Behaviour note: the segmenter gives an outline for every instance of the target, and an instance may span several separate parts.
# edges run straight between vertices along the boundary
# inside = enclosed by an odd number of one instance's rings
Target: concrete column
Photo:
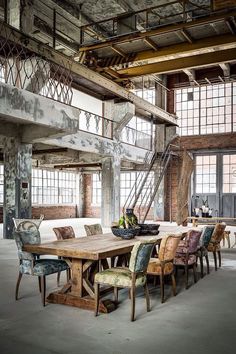
[[[120,214],[120,160],[119,155],[111,158],[104,158],[102,165],[102,193],[101,218],[103,227],[107,227],[111,226],[111,223],[119,220]]]
[[[7,18],[8,24],[18,29],[20,29],[20,16],[21,0],[8,0],[7,3]]]
[[[79,183],[79,191],[78,195],[79,197],[77,209],[78,216],[79,218],[84,217],[85,211],[85,187],[84,174],[81,172],[78,173]]]
[[[160,185],[157,193],[154,199],[154,207],[153,214],[154,220],[164,220],[164,179],[163,179]],[[157,124],[156,126],[155,143],[155,147],[156,151],[160,152],[160,153],[164,151],[166,144],[166,128],[165,124]],[[155,87],[156,91],[156,103],[155,101],[156,106],[160,107],[161,108],[166,109],[166,90],[160,85],[156,83]],[[157,167],[154,171],[155,184],[156,184],[159,178],[160,171],[159,170],[158,165]],[[163,85],[167,86],[166,85],[166,79],[162,74],[162,79]]]
[[[21,30],[25,33],[30,34],[33,32],[34,26],[34,15],[33,4],[34,0],[23,0],[25,1],[21,1],[21,15],[20,24]]]
[[[31,218],[31,178],[32,156],[32,144],[21,144],[19,139],[11,138],[5,138],[4,153],[4,198],[3,219],[4,225],[3,232],[4,238],[12,238],[13,224],[12,219],[13,217],[20,218]]]

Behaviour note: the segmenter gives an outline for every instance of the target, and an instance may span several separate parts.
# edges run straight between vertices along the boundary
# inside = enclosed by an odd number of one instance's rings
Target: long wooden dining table
[[[69,305],[91,310],[94,310],[94,296],[95,298],[93,283],[90,278],[90,272],[92,265],[94,269],[94,263],[99,264],[101,260],[130,253],[135,243],[143,239],[156,239],[157,243],[160,242],[163,237],[167,232],[161,230],[157,236],[138,236],[130,240],[124,240],[115,236],[111,233],[104,234],[93,236],[89,236],[43,243],[35,245],[25,245],[22,250],[43,255],[54,255],[59,256],[66,260],[71,270],[71,279],[60,290],[50,293],[46,301],[53,303]],[[110,300],[106,300],[100,299],[99,311],[107,313],[113,311],[115,308],[115,303]],[[101,293],[106,293],[110,289],[105,288]]]

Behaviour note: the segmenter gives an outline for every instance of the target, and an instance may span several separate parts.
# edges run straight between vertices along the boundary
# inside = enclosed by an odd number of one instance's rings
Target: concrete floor
[[[180,271],[177,281],[178,296],[172,298],[170,286],[166,287],[167,302],[160,304],[160,292],[159,287],[155,288],[150,283],[150,288],[152,311],[146,314],[143,292],[139,291],[137,296],[136,321],[132,324],[129,319],[130,311],[130,303],[126,290],[120,291],[120,304],[117,310],[107,315],[103,314],[95,318],[92,312],[62,305],[49,304],[43,309],[38,291],[37,280],[33,277],[25,276],[21,282],[19,302],[14,300],[14,292],[18,266],[15,241],[0,239],[0,354],[44,354],[48,353],[73,354],[135,354],[168,354],[173,353],[200,354],[230,354],[235,352],[236,342],[235,330],[236,326],[235,301],[236,297],[236,249],[222,249],[223,267],[215,273],[211,264],[211,273],[193,285],[186,291],[183,286],[183,278]],[[74,226],[77,236],[84,236],[83,223],[93,223],[96,219],[69,219],[65,224],[65,220],[47,221],[43,222],[41,229],[42,241],[54,239],[52,227],[66,224]],[[56,289],[56,276],[52,275],[47,278],[47,286],[48,292]]]

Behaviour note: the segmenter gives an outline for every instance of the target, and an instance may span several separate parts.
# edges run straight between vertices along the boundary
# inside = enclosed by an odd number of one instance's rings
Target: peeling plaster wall
[[[31,169],[32,145],[28,144],[20,144],[19,139],[10,138],[6,138],[4,146],[4,210],[3,214],[4,226],[4,238],[13,238],[12,232],[13,230],[13,224],[12,217],[23,218],[31,218]]]

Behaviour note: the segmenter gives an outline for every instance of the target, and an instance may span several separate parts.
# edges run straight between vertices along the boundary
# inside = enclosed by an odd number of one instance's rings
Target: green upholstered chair
[[[219,267],[221,267],[221,248],[220,243],[223,238],[224,233],[226,226],[226,224],[224,223],[217,223],[215,226],[213,233],[210,240],[209,244],[207,248],[208,252],[212,252],[213,253],[215,268],[216,272],[217,270],[217,253],[218,255],[219,263]]]
[[[176,296],[176,284],[174,272],[174,264],[173,264],[177,248],[183,234],[171,234],[162,238],[158,253],[158,258],[151,258],[149,262],[147,270],[147,274],[158,276],[160,277],[161,297],[161,302],[164,303],[164,280],[166,275],[171,275],[172,281],[172,285],[173,295]]]
[[[203,264],[204,257],[205,258],[207,266],[207,273],[208,275],[210,271],[209,264],[208,251],[207,249],[211,239],[215,226],[209,225],[211,226],[205,226],[202,231],[201,238],[200,236],[199,248],[197,252],[197,258],[201,259],[200,260],[201,273],[201,277],[205,276],[204,275]]]
[[[147,307],[147,311],[150,311],[150,303],[148,289],[146,280],[146,273],[151,254],[154,246],[157,240],[145,240],[147,241],[137,242],[132,249],[129,265],[129,267],[118,267],[107,269],[95,275],[95,316],[99,315],[98,314],[99,304],[99,293],[100,285],[103,284],[109,285],[114,287],[114,291],[115,301],[118,302],[118,288],[129,288],[131,297],[131,321],[135,321],[135,292],[136,288],[141,286],[144,287],[146,298]]]
[[[19,266],[19,272],[17,281],[16,286],[15,295],[15,299],[18,300],[18,295],[19,287],[23,274],[28,275],[37,276],[39,281],[39,288],[41,295],[43,306],[45,306],[46,284],[46,276],[52,274],[60,272],[68,269],[68,265],[64,260],[54,259],[47,259],[43,258],[41,259],[37,259],[36,255],[29,252],[23,251],[23,246],[27,244],[41,244],[40,234],[37,229],[30,229],[30,230],[14,230],[14,236],[18,250]],[[17,226],[20,229],[20,225]]]

